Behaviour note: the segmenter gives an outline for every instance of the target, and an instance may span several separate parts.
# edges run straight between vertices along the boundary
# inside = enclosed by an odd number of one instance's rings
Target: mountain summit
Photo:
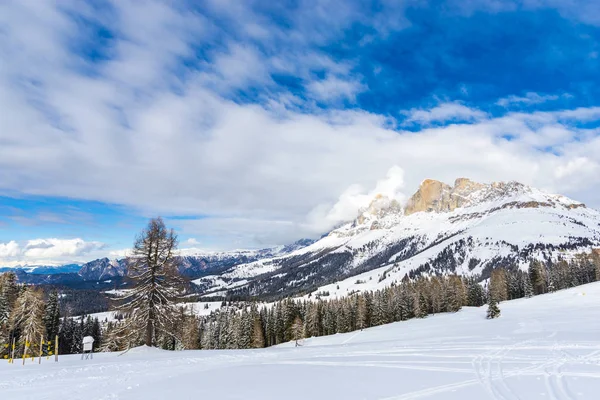
[[[482,203],[494,201],[500,201],[504,198],[515,198],[514,200],[519,202],[521,206],[529,207],[552,206],[559,204],[568,207],[586,207],[582,204],[559,195],[551,195],[517,182],[496,182],[489,184],[478,183],[466,178],[457,178],[453,187],[441,182],[430,179],[423,181],[419,188],[408,201],[405,210],[406,216],[420,211],[431,212],[451,212],[458,208],[472,206]]]
[[[338,296],[362,290],[383,287],[401,279],[407,275],[456,273],[466,275],[482,275],[485,279],[495,267],[525,268],[533,258],[547,262],[579,252],[587,252],[600,245],[600,213],[576,201],[515,182],[477,183],[465,178],[458,178],[452,186],[430,179],[424,181],[403,208],[397,201],[378,194],[365,209],[360,210],[356,219],[334,230],[311,245],[279,257],[275,257],[233,267],[221,274],[196,280],[206,293],[241,295],[273,294],[277,296],[314,291]]]

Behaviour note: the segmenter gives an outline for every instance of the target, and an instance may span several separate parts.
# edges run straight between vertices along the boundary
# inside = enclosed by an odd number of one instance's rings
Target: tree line
[[[264,306],[249,302],[234,302],[206,316],[200,317],[191,314],[182,303],[173,317],[173,327],[170,335],[159,335],[158,346],[167,349],[238,349],[267,347],[293,340],[349,332],[379,325],[446,312],[457,312],[464,306],[479,307],[489,303],[488,317],[493,318],[500,314],[499,302],[542,294],[600,280],[600,259],[597,253],[579,255],[570,261],[562,260],[552,264],[545,264],[537,260],[532,260],[527,271],[522,271],[515,264],[492,270],[489,280],[482,282],[480,276],[462,277],[457,275],[423,276],[413,279],[407,276],[400,282],[383,289],[353,294],[349,296],[329,300],[322,294],[318,300],[301,300],[289,298]],[[119,341],[117,332],[125,326],[126,322],[111,322],[106,329],[106,337],[113,337],[111,350],[123,349],[133,344]],[[140,337],[136,344],[143,342]]]
[[[30,285],[18,284],[16,275],[12,272],[7,272],[0,275],[0,358],[7,359],[12,357],[21,358],[25,354],[31,356],[36,355],[51,355],[56,352],[55,343],[58,336],[59,354],[67,354],[80,353],[82,349],[82,340],[84,336],[92,336],[95,340],[94,345],[98,348],[102,340],[101,325],[99,319],[88,316],[73,318],[66,315],[61,318],[61,311],[58,290],[53,290],[46,294],[40,287]]]
[[[168,349],[229,349],[266,347],[294,340],[347,332],[444,312],[457,312],[464,306],[480,306],[489,303],[488,318],[499,316],[498,303],[506,300],[532,296],[600,280],[600,258],[596,252],[578,255],[569,261],[549,262],[531,261],[527,272],[520,270],[515,263],[492,269],[488,279],[482,276],[462,277],[455,274],[406,275],[402,280],[383,289],[350,294],[342,298],[328,299],[329,293],[320,293],[310,300],[288,298],[265,306],[250,302],[231,302],[210,315],[198,317],[180,301],[185,293],[185,282],[177,272],[177,237],[172,230],[168,230],[160,217],[152,220],[135,240],[132,254],[128,259],[128,276],[135,284],[133,289],[115,301],[116,319],[103,323],[90,317],[60,318],[59,294],[53,290],[45,300],[42,291],[32,286],[19,285],[14,274],[8,273],[0,276],[0,335],[1,355],[5,356],[13,341],[35,352],[37,338],[60,338],[59,351],[63,354],[80,352],[82,336],[93,336],[98,350],[116,351],[143,344]],[[42,351],[50,352],[54,350],[47,346]]]

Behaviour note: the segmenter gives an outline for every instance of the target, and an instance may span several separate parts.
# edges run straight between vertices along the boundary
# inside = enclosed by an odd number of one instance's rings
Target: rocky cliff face
[[[453,187],[439,181],[430,179],[423,181],[416,193],[408,200],[405,210],[405,214],[408,215],[421,211],[428,212],[447,212],[463,206],[469,201],[469,196],[473,193],[486,187],[486,185],[474,182],[466,178],[457,178]]]
[[[534,193],[534,189],[517,182],[494,182],[490,184],[477,183],[466,178],[459,178],[454,181],[454,186],[450,186],[442,182],[430,179],[425,180],[414,194],[408,201],[405,208],[405,215],[410,215],[419,212],[451,212],[458,208],[467,207],[479,204],[522,195],[524,199]],[[569,209],[585,207],[582,203],[576,202],[559,195],[547,195],[543,202],[530,199],[522,202],[514,201],[504,206],[511,205],[518,208],[527,207],[546,207],[561,206]]]

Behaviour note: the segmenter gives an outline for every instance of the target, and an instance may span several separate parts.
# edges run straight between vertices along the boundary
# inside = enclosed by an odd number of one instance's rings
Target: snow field
[[[141,347],[125,353],[96,354],[93,360],[81,361],[78,355],[62,356],[59,363],[43,360],[41,365],[29,361],[26,365],[0,363],[0,391],[3,399],[163,399],[167,398],[248,399],[349,399],[400,400],[417,399],[472,400],[599,399],[600,384],[600,282],[551,294],[501,303],[502,316],[496,320],[485,320],[485,308],[466,308],[455,314],[444,314],[381,326],[354,332],[304,340],[302,348],[289,343],[267,349],[171,352]]]

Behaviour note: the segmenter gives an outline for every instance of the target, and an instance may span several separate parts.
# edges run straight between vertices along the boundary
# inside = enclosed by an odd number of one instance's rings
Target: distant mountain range
[[[82,264],[71,264],[59,266],[28,266],[6,267],[0,268],[0,272],[12,271],[16,272],[19,280],[24,283],[39,284],[49,284],[73,286],[80,286],[84,283],[104,283],[111,284],[115,278],[120,281],[127,273],[126,259],[117,259],[101,258]],[[236,265],[254,262],[264,258],[270,258],[284,255],[313,243],[315,241],[308,239],[302,239],[294,243],[288,245],[256,250],[241,250],[218,252],[199,252],[194,254],[179,256],[179,270],[181,274],[193,279],[209,274],[218,274]]]
[[[451,186],[435,180],[425,180],[404,206],[392,199],[379,195],[352,221],[334,230],[313,244],[286,254],[233,266],[221,273],[204,276],[194,281],[205,295],[237,297],[254,296],[277,298],[296,294],[327,293],[331,296],[343,296],[354,292],[385,287],[408,276],[455,273],[488,277],[492,269],[498,267],[511,267],[526,268],[530,260],[537,259],[549,262],[600,246],[600,212],[560,195],[555,195],[515,182],[498,182],[484,185],[461,177]]]

